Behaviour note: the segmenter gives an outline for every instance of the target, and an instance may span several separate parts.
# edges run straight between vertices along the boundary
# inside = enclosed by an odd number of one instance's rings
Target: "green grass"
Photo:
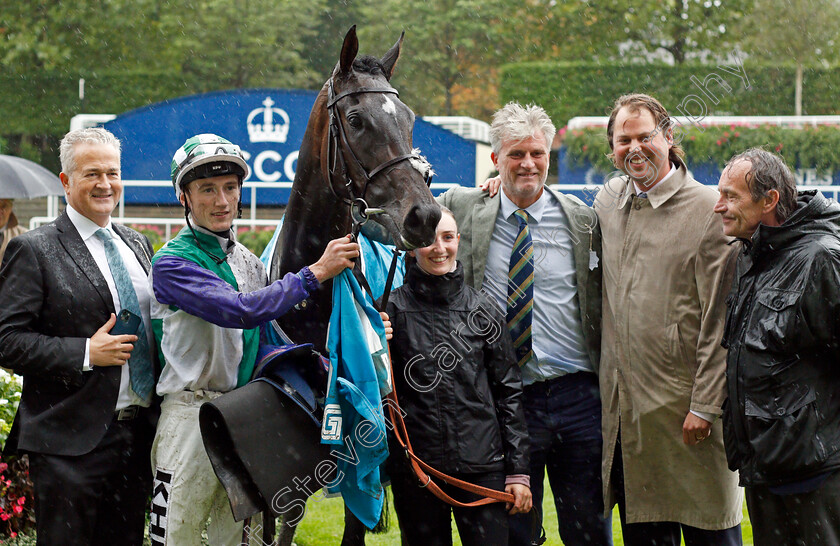
[[[340,498],[310,500],[304,519],[299,525],[295,540],[296,546],[320,546],[340,543],[343,529],[343,505]],[[558,537],[556,513],[552,502],[550,502],[549,485],[546,480],[545,487],[546,494],[543,505],[544,519],[543,523],[547,538],[546,545],[562,545]],[[377,535],[369,533],[366,538],[366,546],[400,546],[400,535],[392,503],[390,507],[391,521],[390,529],[387,533]],[[753,545],[752,531],[747,514],[746,505],[744,505],[743,512],[742,532],[745,545]],[[613,513],[613,533],[615,546],[623,546],[618,512],[616,508]],[[461,545],[453,522],[453,543],[457,546]]]
[[[304,519],[299,525],[295,540],[296,546],[321,546],[340,543],[342,534],[344,512],[342,500],[338,498],[321,499],[317,494],[307,505],[307,509]],[[391,523],[389,531],[384,534],[368,534],[366,538],[366,546],[400,546],[400,537],[398,524],[389,492]],[[545,530],[547,539],[546,545],[553,546],[562,544],[558,537],[556,514],[553,503],[548,501],[550,488],[546,479],[545,488],[546,493],[543,505]],[[753,545],[752,531],[745,503],[743,510],[744,520],[741,527],[745,546]],[[16,539],[0,539],[0,546],[31,546],[35,543],[34,536],[22,536]],[[613,513],[613,533],[615,546],[623,546],[618,512],[616,508]],[[453,523],[453,544],[457,546],[461,545],[457,532]]]

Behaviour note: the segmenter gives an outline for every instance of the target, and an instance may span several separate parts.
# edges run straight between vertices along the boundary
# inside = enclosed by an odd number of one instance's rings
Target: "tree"
[[[293,0],[182,0],[177,7],[170,7],[162,16],[161,33],[167,37],[168,46],[164,54],[167,63],[176,66],[186,75],[204,82],[205,90],[214,89],[269,86],[286,87],[312,87],[315,81],[302,55],[304,41],[316,33],[317,16],[324,2],[320,0],[302,2]]]
[[[518,26],[521,16],[508,0],[387,0],[368,7],[370,26],[359,29],[363,45],[380,42],[382,51],[396,39],[403,29],[407,33],[397,73],[398,81],[409,81],[410,85],[402,87],[410,104],[424,114],[452,115],[458,113],[484,117],[495,109],[495,71],[499,64],[518,59],[516,53]],[[373,13],[388,13],[388,18],[374,17]],[[462,97],[469,97],[469,102],[462,101]]]
[[[755,0],[753,8],[743,27],[747,50],[753,56],[777,62],[785,62],[792,61],[796,65],[795,99],[794,111],[797,116],[802,114],[803,68],[837,61],[839,43],[835,36],[840,20],[840,5],[834,0]]]
[[[352,25],[356,24],[360,30],[369,27],[367,16],[370,10],[366,10],[363,0],[334,0],[324,4],[322,9],[315,19],[315,26],[317,32],[301,39],[302,45],[301,54],[314,80],[320,83],[328,77],[337,62],[342,45],[344,36]]]
[[[733,30],[741,19],[748,0],[663,0],[655,2],[641,2],[634,0],[625,0],[618,2],[605,2],[598,0],[599,9],[615,18],[616,12],[623,13],[623,27],[618,29],[630,41],[623,44],[625,52],[647,58],[660,52],[666,53],[675,64],[682,64],[691,57],[714,57],[725,51],[741,38]]]

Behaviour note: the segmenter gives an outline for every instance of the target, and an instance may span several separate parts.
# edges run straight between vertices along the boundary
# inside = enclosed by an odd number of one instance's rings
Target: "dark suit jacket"
[[[22,397],[6,449],[58,455],[81,455],[89,452],[100,443],[111,423],[118,396],[121,373],[121,367],[94,367],[92,371],[82,372],[86,342],[108,319],[115,310],[111,292],[95,261],[67,215],[63,213],[54,222],[14,238],[9,242],[0,272],[0,366],[12,369],[24,378]],[[153,250],[147,238],[131,229],[115,224],[114,229],[132,250],[148,274]]]
[[[598,373],[600,360],[601,320],[601,264],[590,271],[589,256],[590,248],[595,251],[600,261],[601,251],[601,234],[596,215],[593,210],[577,198],[546,188],[558,201],[569,222],[574,241],[574,254],[577,283],[577,293],[584,339],[592,365]],[[465,282],[477,290],[481,290],[491,238],[501,203],[500,192],[490,199],[488,192],[470,188],[453,188],[438,197],[438,202],[453,211],[461,235],[458,257],[464,268]]]

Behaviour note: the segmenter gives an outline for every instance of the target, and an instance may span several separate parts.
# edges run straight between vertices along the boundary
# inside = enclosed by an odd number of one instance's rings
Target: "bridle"
[[[354,234],[358,234],[358,229],[374,214],[387,214],[384,209],[369,207],[365,199],[368,184],[379,174],[402,161],[414,159],[425,164],[426,160],[415,151],[395,157],[385,161],[369,171],[363,166],[350,145],[338,112],[337,103],[345,97],[369,93],[393,94],[399,97],[399,92],[393,88],[361,88],[345,91],[335,96],[333,83],[334,77],[328,80],[328,95],[327,108],[329,115],[329,130],[327,156],[329,164],[328,169],[327,184],[335,197],[350,207]],[[353,181],[343,152],[348,153],[357,171],[364,177],[361,194],[357,195]],[[333,179],[339,176],[339,166],[344,175],[344,184],[349,197],[339,196],[332,184]],[[431,168],[424,176],[427,187],[431,182]]]

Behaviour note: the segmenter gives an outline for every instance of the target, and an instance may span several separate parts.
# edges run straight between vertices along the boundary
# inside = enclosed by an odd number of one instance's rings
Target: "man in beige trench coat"
[[[737,475],[727,469],[720,426],[715,424],[725,397],[725,350],[720,347],[729,281],[724,268],[732,251],[713,208],[718,196],[715,190],[692,179],[674,143],[668,113],[656,99],[645,95],[626,95],[617,100],[607,128],[614,163],[623,173],[608,180],[596,198],[595,205],[603,236],[603,315],[602,354],[599,377],[603,412],[603,479],[606,510],[618,503],[625,545],[680,545],[681,533],[687,545],[741,545],[742,493],[737,484]]]

